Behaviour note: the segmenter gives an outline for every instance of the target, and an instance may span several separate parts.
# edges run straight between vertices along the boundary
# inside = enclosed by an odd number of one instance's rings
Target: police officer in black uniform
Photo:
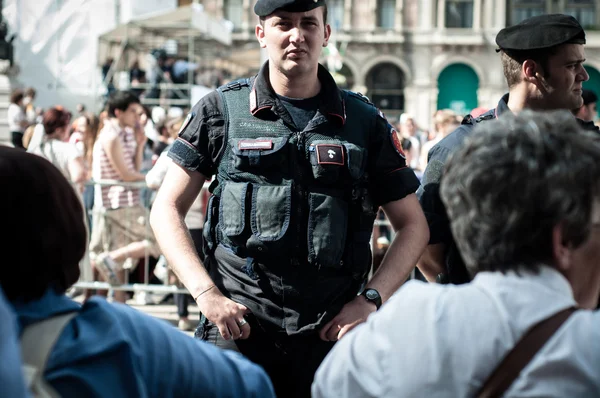
[[[309,396],[314,372],[335,341],[378,309],[407,278],[427,243],[428,232],[425,218],[414,193],[420,184],[411,169],[407,168],[398,135],[379,111],[362,95],[338,89],[331,75],[317,62],[323,47],[327,45],[331,30],[326,21],[326,6],[323,0],[258,0],[254,9],[260,20],[255,32],[260,45],[268,51],[268,59],[256,77],[234,81],[207,95],[193,108],[169,154],[175,163],[170,168],[152,209],[151,223],[168,262],[196,300],[203,315],[196,335],[221,347],[240,351],[267,370],[279,396]],[[187,235],[183,217],[205,180],[214,175],[204,231],[207,274]],[[382,206],[397,234],[377,272],[367,281],[371,261],[370,238],[378,206]]]
[[[436,281],[440,283],[464,283],[471,279],[457,250],[452,237],[446,212],[439,195],[439,185],[447,159],[456,149],[460,147],[478,123],[496,118],[509,111],[518,112],[523,109],[543,110],[562,109],[571,110],[582,106],[582,83],[590,78],[582,65],[585,59],[584,50],[585,32],[576,19],[570,16],[559,14],[553,14],[529,18],[516,25],[501,30],[495,39],[501,55],[504,72],[510,91],[501,98],[496,108],[476,118],[467,116],[459,127],[430,150],[428,157],[428,164],[423,177],[422,184],[417,193],[430,228],[430,239],[429,244],[419,262],[419,268],[429,281]],[[592,130],[597,130],[593,123],[578,120],[582,127]]]

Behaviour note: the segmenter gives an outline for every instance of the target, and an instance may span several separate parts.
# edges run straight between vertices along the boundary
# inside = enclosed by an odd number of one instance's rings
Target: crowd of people
[[[581,88],[589,77],[583,66],[585,31],[572,16],[543,14],[499,31],[496,40],[509,91],[492,110],[478,109],[464,118],[445,108],[434,113],[431,133],[420,129],[410,114],[390,121],[364,96],[339,89],[329,72],[317,62],[331,35],[325,0],[258,0],[254,10],[260,21],[255,35],[269,57],[257,76],[223,85],[200,100],[190,111],[146,109],[134,92],[114,91],[98,118],[80,109],[76,117],[60,106],[47,109],[34,123],[23,109],[24,92],[12,95],[21,112],[14,122],[13,148],[0,147],[0,183],[10,194],[0,197],[0,205],[10,210],[5,225],[12,232],[2,244],[12,271],[0,274],[0,313],[8,313],[0,349],[11,366],[0,368],[0,383],[16,397],[24,396],[22,374],[30,390],[54,390],[62,396],[246,396],[250,397],[529,396],[600,397],[600,314],[597,310],[600,296],[600,130],[594,124],[597,96]],[[114,288],[112,303],[87,291],[83,305],[64,295],[80,277],[82,259],[89,258],[98,278],[118,287],[126,282],[136,264],[163,255],[173,272],[172,280],[190,292],[176,297],[182,330],[196,326],[187,318],[187,301],[194,300],[202,314],[193,339],[123,304],[129,293]],[[381,213],[389,220],[388,232],[372,230]],[[424,281],[406,281],[417,267]],[[21,363],[39,372],[14,372]],[[147,202],[145,188],[159,191]],[[210,180],[209,194],[202,188]]]

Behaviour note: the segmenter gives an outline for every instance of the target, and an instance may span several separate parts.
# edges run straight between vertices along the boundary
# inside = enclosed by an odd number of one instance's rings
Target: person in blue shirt
[[[3,322],[0,322],[0,358],[3,358],[0,362],[0,386],[2,386],[2,392],[3,396],[19,398],[28,396],[26,390],[22,372],[22,364],[17,335],[17,328],[14,314],[10,305],[5,298],[1,288],[0,289],[0,318]]]
[[[63,294],[79,279],[79,263],[85,251],[86,237],[82,206],[74,190],[57,168],[43,158],[7,147],[0,147],[0,181],[4,194],[0,196],[0,206],[3,210],[3,229],[8,232],[0,244],[4,266],[0,274],[0,285],[17,316],[17,330],[19,334],[29,325],[57,315],[75,311],[77,315],[67,324],[50,355],[44,374],[45,380],[63,397],[274,397],[272,385],[264,370],[237,353],[224,351],[183,334],[169,324],[122,305],[109,303],[100,298],[92,298],[82,306]]]

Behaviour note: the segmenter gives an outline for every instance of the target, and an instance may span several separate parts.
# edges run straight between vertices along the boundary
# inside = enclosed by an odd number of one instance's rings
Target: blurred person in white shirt
[[[15,89],[11,94],[10,99],[10,103],[7,110],[7,120],[8,128],[11,134],[11,142],[15,148],[25,149],[23,143],[23,137],[25,130],[29,124],[26,117],[23,101],[24,99],[24,92],[20,89]]]

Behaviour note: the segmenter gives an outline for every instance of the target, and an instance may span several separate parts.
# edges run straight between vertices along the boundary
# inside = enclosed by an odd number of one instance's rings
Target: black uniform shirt
[[[348,275],[332,270],[315,270],[306,263],[294,266],[282,259],[273,259],[273,263],[263,264],[249,259],[239,258],[230,250],[220,245],[213,256],[218,266],[211,266],[211,275],[224,294],[245,305],[260,319],[272,325],[276,330],[293,334],[313,331],[336,315],[343,305],[357,295],[360,283]],[[174,162],[187,170],[200,172],[207,177],[214,175],[224,150],[225,122],[222,101],[218,92],[212,91],[195,105],[169,153]],[[376,204],[380,205],[401,199],[417,190],[419,183],[412,170],[407,168],[402,152],[394,144],[395,132],[381,113],[374,124],[376,131],[370,134],[373,138],[369,147],[367,171],[370,177],[369,188]],[[357,120],[362,115],[346,115],[343,95],[326,69],[319,65],[318,77],[321,83],[320,106],[309,126],[323,122],[339,125]],[[250,100],[254,117],[270,119],[282,118],[287,125],[295,126],[292,118],[271,87],[268,76],[267,62],[256,77],[250,81],[255,98]]]

